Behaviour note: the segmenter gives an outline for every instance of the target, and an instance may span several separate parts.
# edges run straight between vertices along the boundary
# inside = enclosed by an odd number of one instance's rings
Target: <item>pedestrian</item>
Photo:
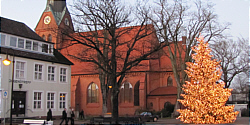
[[[75,114],[74,113],[74,109],[72,107],[71,114],[71,125],[74,125],[74,120]]]
[[[84,113],[83,109],[79,112],[79,116],[80,120],[84,119]]]
[[[85,119],[84,114],[84,110],[82,110],[82,118]]]
[[[50,108],[47,113],[47,121],[53,120],[52,119],[52,112]]]
[[[68,125],[67,121],[68,123],[67,116],[66,110],[68,110],[66,108],[65,108],[62,113],[62,120],[60,124],[61,125],[62,125],[63,121],[65,121],[65,124]]]
[[[67,125],[69,121],[70,119],[72,123],[71,114],[71,107],[69,107],[69,109],[67,111]]]

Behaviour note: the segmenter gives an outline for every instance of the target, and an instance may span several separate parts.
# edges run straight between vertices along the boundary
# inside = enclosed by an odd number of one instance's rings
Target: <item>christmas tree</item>
[[[211,50],[208,46],[208,42],[204,42],[204,37],[197,38],[199,44],[191,49],[196,53],[191,56],[194,60],[194,63],[190,62],[187,62],[187,70],[185,71],[188,75],[190,79],[183,86],[184,94],[180,95],[184,98],[181,100],[177,100],[185,106],[185,109],[181,109],[177,110],[181,115],[176,119],[179,119],[185,123],[202,124],[213,124],[226,123],[230,123],[235,121],[238,113],[234,111],[234,105],[230,106],[225,106],[225,104],[231,94],[232,89],[224,88],[224,82],[219,82],[222,73],[221,68],[218,61],[212,59],[212,55],[209,54]]]

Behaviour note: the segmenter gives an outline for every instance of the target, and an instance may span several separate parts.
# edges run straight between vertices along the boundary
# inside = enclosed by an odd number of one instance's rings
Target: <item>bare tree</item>
[[[248,77],[250,77],[244,73],[241,73],[239,74],[234,78],[233,83],[231,86],[233,89],[239,93],[243,93],[247,94],[249,93],[248,89],[249,91],[248,87],[249,79]]]
[[[213,5],[210,3],[202,3],[201,1],[191,2],[190,1],[186,3],[182,1],[176,1],[174,0],[170,2],[167,0],[160,0],[156,2],[154,8],[152,12],[151,19],[155,27],[157,34],[160,41],[170,45],[168,46],[165,54],[170,58],[171,62],[172,68],[177,86],[177,100],[179,99],[182,92],[182,86],[188,78],[186,73],[184,71],[186,68],[186,62],[191,62],[192,60],[191,56],[192,52],[191,47],[197,44],[196,38],[198,37],[200,33],[204,36],[206,40],[211,41],[216,37],[222,37],[221,33],[227,29],[228,23],[224,26],[220,26],[216,21],[217,17],[215,13],[214,13],[212,9]],[[178,42],[182,36],[187,36],[186,43],[182,43]],[[175,115],[178,115],[176,111],[179,107],[179,103],[176,101],[175,109],[174,111]],[[192,6],[192,9],[189,8]]]
[[[248,46],[248,42],[246,39],[242,38],[241,38],[236,41],[230,40],[223,40],[225,39],[219,40],[213,44],[212,45],[211,47],[213,51],[214,58],[221,61],[220,63],[222,68],[223,73],[221,79],[222,80],[225,82],[225,87],[228,88],[229,88],[232,82],[236,76],[241,74],[242,73],[248,73],[248,50],[249,50]]]
[[[131,13],[132,9],[122,4],[120,0],[88,0],[82,1],[78,0],[73,6],[74,11],[73,14],[75,24],[79,32],[73,34],[72,34],[67,31],[61,33],[67,36],[69,42],[64,44],[63,48],[66,49],[70,47],[75,45],[82,46],[82,50],[78,54],[72,53],[68,53],[68,56],[82,62],[89,62],[93,64],[97,67],[101,83],[102,92],[103,98],[103,112],[105,112],[106,100],[106,89],[107,85],[112,85],[112,116],[117,122],[118,114],[118,99],[119,89],[123,80],[125,76],[132,68],[140,66],[144,60],[148,60],[155,53],[160,50],[168,44],[163,42],[159,43],[154,31],[153,25],[148,25],[147,16],[142,14],[145,9],[138,7],[138,9],[133,11],[140,11],[139,15],[135,16]],[[81,31],[89,31],[87,32],[80,32]],[[136,26],[130,26],[132,25],[138,25]]]

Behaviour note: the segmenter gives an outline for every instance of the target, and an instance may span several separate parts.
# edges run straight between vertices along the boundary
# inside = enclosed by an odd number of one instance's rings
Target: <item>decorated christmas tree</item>
[[[196,53],[192,55],[194,62],[187,62],[187,68],[186,72],[189,77],[189,81],[186,81],[186,84],[183,85],[184,94],[180,95],[184,98],[181,100],[177,100],[185,106],[185,109],[179,109],[178,111],[181,115],[176,119],[179,119],[185,123],[202,124],[211,124],[228,123],[235,122],[238,112],[234,110],[234,105],[230,106],[225,106],[226,102],[231,94],[232,89],[224,88],[224,82],[219,82],[222,73],[221,68],[218,61],[212,59],[212,55],[209,54],[211,50],[208,46],[208,42],[204,42],[204,37],[197,38],[199,44],[191,49]]]

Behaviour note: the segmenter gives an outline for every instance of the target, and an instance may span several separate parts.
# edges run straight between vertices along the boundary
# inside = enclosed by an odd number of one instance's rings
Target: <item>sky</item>
[[[250,34],[249,33],[249,28],[250,18],[249,14],[250,0],[211,0],[211,2],[215,3],[215,13],[219,15],[218,16],[219,22],[223,23],[224,22],[230,22],[231,24],[230,28],[231,29],[226,32],[233,36],[232,39],[237,39],[238,37],[249,38]],[[32,29],[34,30],[45,8],[47,0],[1,0],[0,7],[1,5],[0,15],[3,17],[18,21],[24,23]],[[73,0],[67,0],[67,4],[68,3]]]

